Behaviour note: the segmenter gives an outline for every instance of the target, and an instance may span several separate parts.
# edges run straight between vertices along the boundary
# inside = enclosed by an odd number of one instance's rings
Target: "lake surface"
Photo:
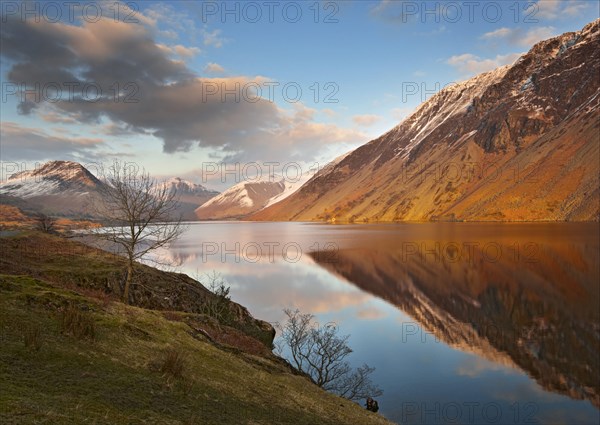
[[[371,377],[385,392],[379,399],[380,413],[397,423],[418,424],[448,423],[471,424],[600,424],[600,353],[599,225],[586,223],[530,224],[453,223],[342,225],[295,223],[212,222],[191,224],[180,240],[166,253],[182,271],[192,275],[218,271],[229,283],[233,300],[249,308],[255,317],[272,322],[283,321],[283,308],[291,307],[315,314],[320,323],[336,322],[342,334],[350,334],[350,362],[356,366],[366,363],[377,369]]]

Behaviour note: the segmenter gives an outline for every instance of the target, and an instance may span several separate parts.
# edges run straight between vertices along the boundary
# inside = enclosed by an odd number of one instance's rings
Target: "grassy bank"
[[[144,308],[122,304],[102,289],[104,283],[98,283],[119,264],[109,262],[119,260],[100,253],[83,249],[81,255],[71,248],[72,275],[59,253],[52,253],[51,243],[46,248],[37,274],[15,274],[15,269],[33,267],[26,258],[20,266],[11,262],[17,255],[13,250],[28,240],[36,240],[36,244],[56,241],[54,237],[36,234],[1,239],[3,255],[0,283],[0,382],[0,423],[120,424],[384,424],[386,420],[353,403],[322,391],[304,377],[296,374],[267,350],[256,350],[256,343],[236,346],[238,329],[206,319],[194,312]],[[86,258],[91,272],[85,280],[80,263]],[[53,268],[48,264],[54,255],[56,264]],[[62,272],[57,275],[49,272],[57,269]],[[61,278],[68,282],[63,287]],[[65,244],[55,243],[64,249]]]

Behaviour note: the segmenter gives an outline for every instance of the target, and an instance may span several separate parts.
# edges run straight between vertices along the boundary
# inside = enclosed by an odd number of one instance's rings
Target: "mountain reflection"
[[[423,237],[380,238],[374,243],[369,242],[344,246],[338,251],[317,251],[310,254],[316,263],[368,292],[395,305],[418,321],[422,327],[447,344],[505,365],[512,365],[525,371],[545,389],[577,399],[587,399],[600,408],[600,365],[599,274],[598,225],[563,228],[540,225],[531,227],[510,228],[510,233],[493,239],[477,232],[477,227],[465,227],[462,233],[433,238],[424,226]],[[561,229],[561,235],[554,234],[551,229]]]

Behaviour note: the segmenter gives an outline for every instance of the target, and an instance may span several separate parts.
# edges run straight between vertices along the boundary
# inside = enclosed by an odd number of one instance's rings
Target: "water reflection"
[[[234,299],[247,306],[255,316],[274,322],[282,319],[281,309],[290,306],[315,313],[321,321],[337,321],[345,334],[350,333],[355,365],[365,362],[377,368],[374,378],[385,391],[380,403],[382,414],[400,423],[598,423],[600,386],[599,251],[598,224],[432,224],[332,226],[292,223],[207,223],[194,225],[170,252],[186,272],[218,270],[230,282]],[[285,257],[281,249],[293,243],[302,255]],[[273,256],[264,247],[277,243]],[[500,417],[492,415],[495,408],[500,409]],[[460,415],[451,412],[458,406]],[[249,251],[259,245],[261,251]]]
[[[465,232],[451,240],[389,240],[375,248],[350,248],[340,250],[332,262],[329,253],[316,252],[312,254],[316,262],[365,290],[400,307],[430,332],[451,346],[478,354],[497,363],[518,365],[546,389],[566,394],[572,398],[589,400],[600,407],[600,363],[599,350],[600,332],[598,286],[598,242],[596,238],[566,243],[551,236],[524,234],[474,240],[472,234]]]

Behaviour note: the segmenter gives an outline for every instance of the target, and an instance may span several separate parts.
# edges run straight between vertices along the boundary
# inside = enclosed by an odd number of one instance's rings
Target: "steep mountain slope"
[[[198,219],[224,219],[239,218],[248,215],[265,207],[273,197],[283,194],[286,190],[286,183],[284,179],[279,177],[268,177],[255,181],[246,181],[238,183],[207,202],[196,209],[195,214]]]
[[[0,193],[3,199],[24,199],[29,208],[47,213],[71,216],[85,216],[89,214],[89,205],[98,195],[98,191],[104,184],[79,163],[70,161],[50,161],[33,170],[19,172],[12,175],[4,182],[0,184]]]
[[[315,176],[293,195],[249,217],[258,220],[333,220],[356,221],[431,220],[598,220],[600,215],[599,100],[600,78],[599,19],[577,32],[566,34],[538,43],[515,63],[444,89],[423,104],[408,118],[389,132],[353,151],[329,169]]]
[[[3,194],[14,196],[26,199],[42,195],[61,194],[67,192],[79,194],[95,189],[104,183],[99,180],[80,164],[72,161],[50,161],[38,168],[28,171],[22,171],[11,175],[5,182],[0,185],[0,189]]]
[[[169,191],[176,191],[179,202],[178,212],[182,214],[183,218],[187,220],[192,220],[196,219],[194,211],[200,206],[215,196],[219,195],[219,192],[208,189],[201,185],[182,179],[178,177],[174,177],[163,184],[171,190]]]

